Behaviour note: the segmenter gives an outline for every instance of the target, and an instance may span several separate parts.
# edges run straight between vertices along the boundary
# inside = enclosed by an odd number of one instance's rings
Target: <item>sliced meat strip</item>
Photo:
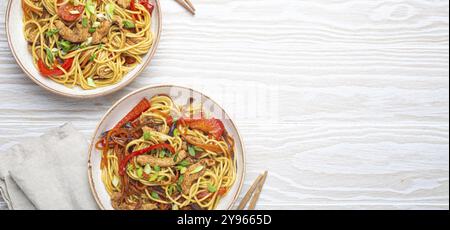
[[[142,155],[137,157],[137,163],[142,166],[148,164],[152,166],[169,167],[174,166],[187,157],[187,152],[183,150],[182,150],[178,153],[177,160],[178,161],[174,161],[174,157],[170,157],[160,158],[148,155]]]
[[[198,137],[193,136],[189,135],[184,136],[184,138],[188,143],[192,145],[197,146],[206,150],[208,150],[219,154],[223,154],[224,152],[220,146],[212,144],[203,144],[203,141]]]
[[[153,210],[157,209],[157,205],[155,204],[143,204],[140,209],[141,210]]]
[[[96,45],[102,42],[103,38],[107,35],[111,26],[111,22],[107,20],[101,22],[101,24],[92,35],[92,44]]]
[[[128,44],[133,45],[135,45],[145,40],[145,38],[143,37],[128,37],[130,38],[126,38],[128,39],[126,40]]]
[[[81,43],[87,40],[89,36],[89,31],[88,33],[89,28],[85,28],[80,24],[76,24],[75,28],[71,29],[68,27],[62,22],[58,20],[59,21],[55,21],[55,25],[59,31],[60,36],[69,41],[73,43]]]
[[[186,142],[182,142],[182,149],[186,151],[188,150],[187,143]]]
[[[136,206],[137,205],[132,204],[120,203],[116,201],[112,201],[112,205],[114,209],[119,210],[136,210]],[[137,210],[155,210],[158,208],[156,204],[142,204]]]
[[[182,182],[181,186],[183,193],[183,194],[188,195],[191,187],[193,183],[201,177],[205,172],[207,168],[207,166],[213,166],[215,165],[215,161],[211,159],[202,159],[197,163],[190,166],[188,168],[185,174],[184,173],[184,178]],[[191,173],[200,166],[204,167],[201,171],[196,173]]]
[[[113,192],[111,195],[111,200],[114,201],[119,201],[123,194],[119,192]]]
[[[120,200],[123,194],[119,192],[114,192],[111,196],[111,203],[114,209],[119,210],[134,210],[136,209],[136,205],[131,204],[121,203]],[[139,207],[138,210],[154,210],[158,208],[156,204],[150,204],[144,204]]]
[[[130,7],[131,1],[132,0],[116,0],[115,2],[121,7],[125,9],[128,9]]]

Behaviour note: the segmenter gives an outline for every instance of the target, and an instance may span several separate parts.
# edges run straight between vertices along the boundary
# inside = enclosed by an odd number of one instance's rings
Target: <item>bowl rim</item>
[[[101,92],[90,94],[81,95],[76,93],[68,93],[57,90],[51,87],[46,85],[38,80],[38,76],[35,76],[28,71],[18,56],[14,47],[13,42],[9,28],[11,9],[13,0],[8,0],[5,15],[5,20],[6,36],[9,47],[14,58],[16,62],[25,74],[34,82],[46,90],[61,96],[72,98],[84,99],[105,96],[116,92],[122,89],[127,86],[137,78],[147,68],[154,57],[160,41],[162,30],[162,12],[160,2],[160,0],[154,0],[156,4],[156,10],[158,13],[158,19],[156,37],[152,47],[149,52],[150,54],[145,62],[141,64],[141,67],[135,67],[140,69],[127,80],[118,82],[117,84],[121,84],[120,86]]]
[[[93,133],[90,144],[87,165],[88,176],[90,188],[95,200],[97,204],[101,210],[106,210],[101,201],[98,194],[93,181],[92,163],[91,160],[92,154],[96,141],[96,137],[99,131],[100,126],[102,125],[105,120],[118,105],[123,102],[130,97],[143,91],[159,88],[166,87],[174,87],[192,91],[211,101],[220,108],[221,112],[222,112],[228,117],[232,127],[235,130],[240,141],[240,146],[242,150],[242,155],[243,169],[241,178],[238,184],[238,188],[226,210],[231,210],[236,202],[240,194],[245,180],[246,172],[246,151],[242,136],[239,130],[234,122],[225,110],[215,101],[208,96],[196,90],[189,87],[182,86],[171,84],[158,84],[156,85],[150,85],[136,90],[124,96],[113,104],[108,110],[102,117],[98,123]]]

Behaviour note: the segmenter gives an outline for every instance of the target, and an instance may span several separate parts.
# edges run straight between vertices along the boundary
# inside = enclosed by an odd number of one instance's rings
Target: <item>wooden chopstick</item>
[[[249,205],[249,206],[248,210],[254,210],[257,202],[258,200],[263,187],[266,179],[267,177],[268,172],[266,170],[262,178],[261,179],[256,191]]]
[[[177,2],[192,14],[195,15],[195,8],[190,8],[192,7],[188,4],[190,3],[191,5],[193,4],[189,1],[189,3],[186,2],[186,0],[174,0]]]
[[[191,9],[195,12],[196,10],[194,6],[190,0],[185,0],[185,2],[189,5]]]
[[[263,185],[265,182],[268,173],[267,170],[264,174],[260,174],[251,186],[238,206],[238,210],[244,210],[247,204],[251,198],[252,198],[252,199],[249,206],[249,210],[253,210],[254,209],[259,198],[259,196],[262,190]],[[253,194],[253,198],[252,197]]]
[[[252,196],[254,192],[259,184],[262,177],[262,175],[259,175],[255,181],[253,183],[250,188],[247,192],[244,197],[240,203],[238,207],[238,210],[243,210]]]

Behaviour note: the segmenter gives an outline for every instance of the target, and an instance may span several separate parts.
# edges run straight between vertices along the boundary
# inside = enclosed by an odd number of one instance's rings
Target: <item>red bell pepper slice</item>
[[[136,11],[136,7],[135,4],[136,4],[134,0],[132,0],[130,4],[130,10],[135,11]]]
[[[180,123],[191,128],[200,130],[208,133],[215,137],[218,141],[223,134],[225,130],[224,125],[221,121],[215,118],[207,119],[203,118],[199,119],[183,118],[181,120],[180,118]]]
[[[218,195],[221,196],[225,195],[227,192],[227,188],[221,187],[218,191]]]
[[[124,175],[126,166],[131,159],[137,156],[142,155],[153,150],[161,149],[165,149],[169,150],[173,155],[175,152],[174,148],[171,145],[164,143],[161,144],[159,144],[148,147],[134,152],[126,156],[123,161],[122,160],[119,166],[119,171],[120,175]]]
[[[150,14],[151,16],[152,14],[152,13],[154,9],[154,5],[148,2],[150,1],[146,0],[140,0],[139,3],[145,7]]]
[[[151,16],[152,14],[154,9],[154,5],[148,2],[150,1],[147,0],[139,0],[138,3],[144,6],[150,14]],[[132,0],[130,4],[130,10],[135,11],[137,11],[136,4],[137,3],[133,0]],[[133,14],[133,17],[136,21],[138,17],[136,14]]]
[[[136,119],[144,112],[148,110],[151,106],[151,103],[145,98],[139,102],[123,119],[119,121],[113,129],[121,128],[124,125],[128,122],[134,121]]]
[[[38,63],[38,67],[41,74],[46,77],[55,76],[59,76],[64,74],[64,72],[55,65],[54,65],[52,69],[49,69],[44,62],[40,59],[39,59],[37,65]],[[62,67],[65,71],[69,71],[72,66],[74,59],[75,58],[71,58],[66,60],[65,60],[63,64],[61,64],[61,69]]]

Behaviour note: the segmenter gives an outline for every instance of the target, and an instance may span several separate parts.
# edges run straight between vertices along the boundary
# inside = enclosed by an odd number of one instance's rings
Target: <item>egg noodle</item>
[[[236,164],[234,154],[234,139],[229,136],[220,120],[213,118],[207,118],[200,105],[193,105],[177,106],[169,96],[159,95],[148,100],[144,98],[116,127],[104,133],[102,137],[96,144],[97,149],[102,152],[101,177],[106,189],[111,197],[112,206],[116,209],[160,209],[164,210],[215,209],[221,198],[230,190],[236,179]]]
[[[77,86],[83,89],[93,89],[118,83],[125,75],[142,62],[142,56],[146,54],[153,45],[154,36],[151,30],[152,19],[151,12],[154,6],[146,1],[134,2],[134,0],[104,0],[100,1],[94,0],[22,0],[25,39],[29,42],[29,49],[32,55],[35,65],[43,76],[71,88]]]

